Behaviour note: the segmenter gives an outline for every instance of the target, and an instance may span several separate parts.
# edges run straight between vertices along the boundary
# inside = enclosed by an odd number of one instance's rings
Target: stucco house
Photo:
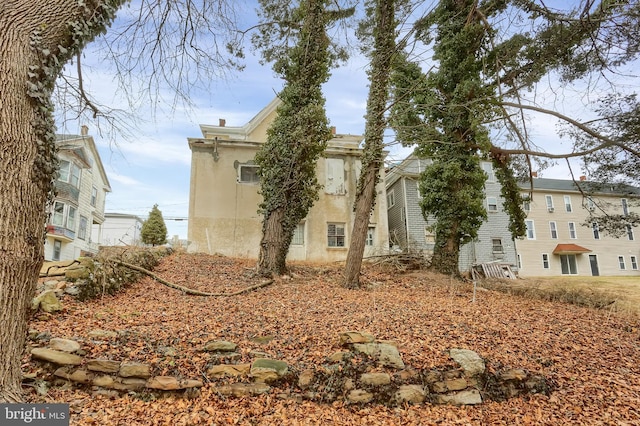
[[[92,136],[88,135],[88,127],[82,126],[81,135],[57,135],[56,139],[60,169],[58,178],[55,182],[56,196],[50,206],[49,217],[47,224],[44,251],[45,260],[70,260],[84,255],[97,253],[102,231],[102,225],[105,219],[104,213],[106,194],[112,190]]]
[[[435,236],[429,228],[436,219],[425,220],[419,205],[420,200],[418,183],[420,175],[432,161],[427,159],[420,159],[413,154],[390,169],[385,177],[390,241],[396,250],[422,251],[427,255],[433,252]],[[474,264],[489,263],[508,264],[513,270],[517,270],[517,258],[516,247],[508,227],[509,219],[503,208],[503,200],[500,194],[501,186],[495,177],[491,162],[482,160],[481,165],[488,177],[485,186],[485,206],[488,217],[478,231],[478,239],[461,247],[459,259],[459,268],[461,272],[469,271]]]
[[[521,276],[579,275],[586,276],[639,276],[640,243],[637,228],[628,225],[625,233],[620,239],[607,235],[600,230],[597,222],[588,221],[589,212],[627,215],[631,212],[640,213],[640,187],[604,185],[588,181],[582,176],[579,181],[537,178],[533,178],[533,192],[528,181],[521,184],[523,195],[530,198],[525,204],[527,235],[516,242],[518,253]]]
[[[102,226],[102,233],[100,241],[100,245],[107,246],[135,246],[141,244],[141,232],[143,221],[140,217],[132,214],[109,212],[104,214],[105,220]]]
[[[258,259],[262,217],[257,212],[260,201],[258,167],[254,162],[254,157],[267,138],[267,130],[274,119],[280,100],[276,98],[247,123],[241,126],[227,126],[225,120],[220,120],[219,125],[200,125],[202,137],[187,139],[192,153],[188,225],[189,252],[218,253],[228,256]],[[327,261],[346,260],[354,219],[353,207],[357,180],[361,167],[361,136],[335,134],[328,144],[324,157],[317,162],[317,178],[324,188],[320,190],[319,198],[306,217],[297,227],[288,255],[288,260]],[[378,201],[371,215],[365,255],[377,254],[388,251],[388,229],[386,219],[386,202],[384,186],[382,179],[378,187]]]

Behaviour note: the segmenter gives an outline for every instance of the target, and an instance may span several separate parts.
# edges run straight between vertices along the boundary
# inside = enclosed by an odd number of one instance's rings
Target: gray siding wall
[[[394,246],[398,246],[403,249],[407,246],[407,241],[404,202],[405,198],[402,184],[403,178],[399,178],[392,186],[387,189],[387,208],[390,245]],[[389,195],[392,193],[396,203],[392,206],[389,203]]]

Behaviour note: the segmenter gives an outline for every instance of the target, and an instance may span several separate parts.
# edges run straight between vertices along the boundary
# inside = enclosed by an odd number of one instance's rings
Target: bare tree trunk
[[[370,214],[374,206],[376,195],[376,186],[379,180],[379,174],[383,164],[383,146],[384,130],[386,126],[385,112],[389,95],[388,91],[391,66],[395,49],[395,0],[376,0],[374,39],[374,45],[370,75],[370,90],[368,95],[363,166],[356,196],[354,225],[345,267],[345,275],[344,288],[356,288],[360,285],[359,278],[363,257]]]
[[[263,232],[260,245],[260,250],[258,264],[258,268],[260,275],[269,276],[273,273],[280,275],[286,273],[286,257],[288,250],[287,237],[281,224],[285,216],[285,209],[281,207],[273,211],[266,220],[263,225]]]
[[[16,18],[0,12],[0,94],[0,127],[1,131],[0,170],[0,304],[0,397],[0,401],[16,402],[21,400],[21,360],[26,338],[28,307],[35,291],[38,274],[43,260],[46,190],[36,179],[37,171],[38,142],[33,127],[35,116],[31,100],[27,95],[27,71],[29,63],[33,58],[29,48],[29,39],[10,22]]]

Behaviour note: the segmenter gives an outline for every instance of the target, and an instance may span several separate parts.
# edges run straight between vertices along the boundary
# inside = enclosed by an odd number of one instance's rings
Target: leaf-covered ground
[[[469,348],[486,358],[490,369],[523,368],[546,377],[554,388],[550,396],[535,395],[470,407],[424,405],[391,408],[373,405],[327,404],[283,398],[274,393],[252,398],[230,398],[217,395],[209,382],[196,395],[173,394],[155,400],[144,394],[129,394],[115,398],[85,389],[51,388],[45,397],[26,387],[30,402],[70,402],[72,425],[187,425],[196,424],[299,425],[434,425],[640,425],[640,324],[637,319],[571,305],[528,299],[491,291],[478,291],[476,303],[471,303],[472,287],[428,272],[401,273],[365,266],[362,281],[368,288],[354,291],[340,288],[341,266],[335,265],[293,265],[291,278],[277,280],[270,286],[240,296],[209,298],[185,295],[159,284],[147,277],[117,295],[80,303],[66,298],[64,311],[46,318],[39,316],[31,320],[31,329],[81,341],[88,356],[151,363],[155,373],[201,379],[211,362],[210,354],[200,351],[207,341],[221,339],[237,343],[243,355],[241,362],[250,362],[249,351],[264,351],[286,362],[297,371],[323,363],[326,356],[338,350],[338,332],[349,330],[366,330],[380,339],[396,341],[406,364],[421,370],[453,365],[446,352],[452,348]],[[260,282],[252,276],[254,262],[207,255],[177,254],[164,258],[154,272],[164,279],[183,286],[208,292],[233,292]],[[86,336],[95,329],[121,331],[120,337],[96,344]],[[37,368],[33,360],[25,363],[25,370]]]

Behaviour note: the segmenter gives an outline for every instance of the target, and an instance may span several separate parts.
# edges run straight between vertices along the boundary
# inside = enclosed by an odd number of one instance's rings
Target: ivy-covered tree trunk
[[[364,251],[370,214],[374,206],[376,197],[376,186],[379,181],[379,175],[383,165],[384,130],[386,126],[385,113],[389,96],[389,86],[391,67],[396,48],[395,40],[396,30],[395,10],[396,6],[396,0],[375,0],[375,10],[373,34],[374,41],[371,64],[371,68],[369,72],[370,86],[368,97],[365,130],[365,142],[361,173],[356,193],[354,225],[345,267],[345,276],[344,287],[349,288],[356,288],[360,285],[359,278]]]
[[[293,19],[302,23],[297,44],[279,57],[274,66],[284,77],[286,84],[279,96],[282,102],[277,111],[277,116],[267,132],[267,141],[256,156],[256,162],[260,167],[260,190],[264,200],[259,207],[263,215],[262,234],[258,264],[259,273],[266,276],[274,274],[280,275],[286,272],[286,258],[295,228],[306,216],[318,197],[319,185],[316,174],[317,161],[323,153],[331,136],[324,107],[325,101],[321,91],[321,85],[328,80],[330,59],[328,50],[329,39],[326,33],[326,25],[329,19],[326,0],[306,0],[292,13]]]
[[[62,65],[88,41],[103,30],[122,1],[87,1],[83,8],[77,0],[3,0],[0,8],[0,136],[0,279],[0,402],[21,402],[21,360],[26,338],[28,309],[35,292],[39,269],[42,265],[46,216],[45,209],[50,197],[57,164],[55,148],[55,127],[52,117],[51,90]],[[80,32],[73,32],[69,23],[76,23]]]

